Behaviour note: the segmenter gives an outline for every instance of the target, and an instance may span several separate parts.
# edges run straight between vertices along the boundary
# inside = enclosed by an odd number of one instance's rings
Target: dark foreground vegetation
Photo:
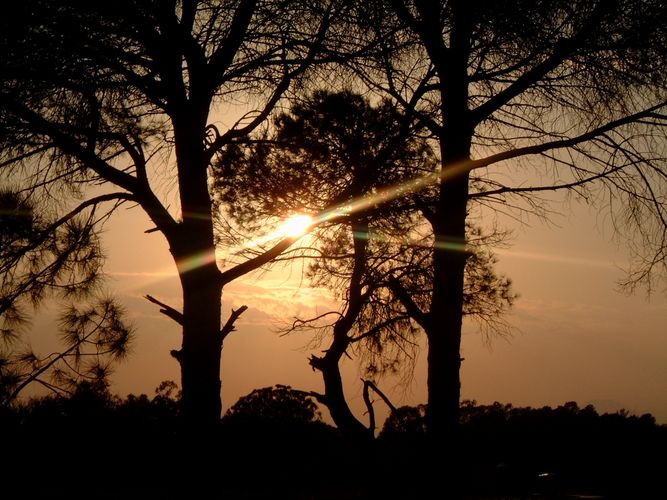
[[[324,423],[315,403],[305,393],[283,386],[255,390],[230,408],[217,428],[200,432],[184,428],[179,418],[175,383],[163,383],[152,397],[131,395],[123,399],[111,395],[105,388],[85,383],[69,397],[43,397],[13,408],[0,408],[2,435],[2,498],[292,498],[296,499],[371,498],[449,498],[447,484],[438,495],[423,483],[428,463],[438,462],[425,437],[424,407],[400,407],[385,423],[375,443],[360,445],[344,440],[336,429]],[[462,448],[460,476],[464,498],[573,498],[642,499],[665,498],[667,427],[657,424],[651,415],[634,416],[623,411],[612,414],[598,414],[592,406],[581,408],[571,402],[555,408],[518,408],[498,403],[487,406],[465,401],[462,408]]]

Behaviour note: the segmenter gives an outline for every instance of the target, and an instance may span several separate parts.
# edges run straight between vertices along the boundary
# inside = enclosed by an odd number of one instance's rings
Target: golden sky
[[[574,400],[581,406],[591,403],[601,412],[625,408],[635,414],[652,413],[661,423],[667,423],[667,304],[664,295],[656,294],[648,302],[642,290],[632,297],[616,291],[616,282],[624,276],[621,267],[627,263],[624,249],[610,241],[612,235],[601,227],[595,213],[580,206],[568,215],[552,220],[557,225],[547,226],[535,221],[531,227],[517,228],[510,248],[499,251],[499,270],[512,278],[519,296],[509,320],[517,328],[511,339],[496,338],[487,344],[471,323],[464,327],[462,386],[462,397],[484,403],[498,401],[519,406],[554,406]],[[295,315],[324,311],[330,300],[326,291],[309,289],[299,279],[299,273],[277,270],[241,279],[226,288],[223,296],[224,314],[245,303],[249,308],[236,323],[238,329],[226,339],[222,357],[223,409],[229,408],[239,397],[257,388],[283,383],[304,390],[323,390],[320,376],[306,362],[314,348],[307,333],[281,338],[275,328]],[[150,395],[162,380],[179,380],[179,367],[168,351],[180,347],[179,328],[142,297],[148,293],[177,308],[180,304],[180,289],[167,246],[159,233],[143,234],[150,226],[140,209],[121,210],[108,225],[106,235],[108,285],[120,298],[138,329],[132,355],[114,372],[112,390],[120,394],[143,393]],[[381,380],[380,385],[397,405],[424,403],[426,399],[424,352],[418,361],[412,384],[400,385],[397,380]],[[346,360],[344,368],[349,401],[359,417],[364,419],[361,386],[355,361]],[[39,351],[55,346],[52,318],[48,311],[35,321],[32,340]],[[382,402],[376,403],[380,423],[386,412]]]

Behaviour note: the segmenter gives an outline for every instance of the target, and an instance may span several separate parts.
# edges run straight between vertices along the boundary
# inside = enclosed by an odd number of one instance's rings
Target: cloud
[[[264,279],[264,280],[243,281],[235,282],[228,287],[223,295],[233,308],[246,304],[250,310],[258,311],[264,314],[266,319],[281,320],[287,320],[296,317],[306,317],[318,314],[328,310],[337,309],[337,303],[328,290],[301,286],[294,280],[289,281]]]

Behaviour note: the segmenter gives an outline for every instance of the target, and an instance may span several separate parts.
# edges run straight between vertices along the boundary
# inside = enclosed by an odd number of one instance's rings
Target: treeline
[[[178,418],[178,389],[173,382],[163,382],[152,397],[130,395],[125,398],[114,396],[102,385],[83,383],[69,397],[47,396],[1,410],[3,491],[16,491],[39,498],[183,498],[196,493],[197,488],[231,498],[398,498],[424,498],[423,476],[439,463],[428,453],[424,406],[398,408],[388,417],[373,444],[351,443],[335,428],[325,423],[316,403],[308,393],[280,385],[256,390],[242,398],[225,413],[215,435],[206,434],[203,439],[216,441],[225,453],[203,458],[197,453],[202,439]],[[573,401],[554,408],[514,407],[508,404],[480,405],[468,400],[462,405],[460,470],[465,498],[573,498],[573,494],[607,498],[658,498],[665,490],[664,475],[667,426],[657,424],[650,414],[638,416],[625,412],[599,414],[592,405],[581,408]]]

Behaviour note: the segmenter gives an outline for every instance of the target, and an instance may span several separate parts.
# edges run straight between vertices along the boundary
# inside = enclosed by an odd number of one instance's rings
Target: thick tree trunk
[[[465,228],[466,224],[468,193],[468,173],[458,171],[460,167],[469,157],[469,149],[465,147],[466,141],[464,137],[459,137],[455,144],[443,144],[443,154],[452,159],[443,161],[443,172],[456,171],[450,176],[446,174],[441,186],[435,228],[435,244],[433,260],[434,270],[433,292],[427,329],[428,347],[428,388],[429,396],[427,416],[429,430],[438,438],[455,435],[458,427],[460,390],[460,372],[461,362],[460,349],[463,309],[464,273],[467,257]]]
[[[460,349],[463,308],[464,272],[468,256],[466,246],[466,223],[469,192],[469,173],[466,166],[470,156],[474,127],[468,106],[468,60],[470,52],[470,37],[471,27],[468,7],[462,2],[453,2],[452,7],[452,29],[449,34],[449,47],[445,49],[436,42],[430,52],[438,71],[440,82],[442,128],[439,139],[442,168],[442,175],[438,202],[433,220],[435,243],[433,259],[434,271],[433,292],[431,300],[427,331],[428,345],[428,400],[427,421],[428,429],[437,443],[455,448],[458,435],[460,392],[460,372],[461,362]],[[434,31],[428,34],[431,40],[442,40],[441,35]]]
[[[461,364],[460,349],[462,320],[464,272],[467,256],[465,249],[465,217],[467,194],[467,175],[445,183],[442,188],[441,217],[442,227],[436,234],[436,243],[434,251],[434,286],[427,331],[428,345],[428,402],[427,421],[429,430],[438,441],[456,436],[458,426],[460,391],[460,370]]]
[[[468,158],[469,150],[463,137],[455,143],[442,141],[444,174],[434,226],[435,242],[433,259],[434,273],[433,289],[426,331],[428,341],[427,372],[428,402],[426,416],[431,448],[432,459],[428,463],[427,483],[433,488],[441,489],[444,483],[450,498],[459,498],[461,494],[461,444],[459,426],[461,385],[460,380],[461,358],[460,351],[463,309],[464,274],[467,258],[465,229],[466,223],[468,192],[468,174],[459,170]]]
[[[189,271],[181,275],[183,290],[183,333],[182,348],[177,355],[181,368],[182,396],[182,411],[185,419],[194,423],[208,425],[217,423],[221,416],[221,389],[220,368],[222,343],[220,313],[222,289],[217,269],[209,271],[202,269]]]
[[[197,425],[207,425],[219,421],[221,414],[221,395],[220,367],[222,343],[221,326],[221,300],[223,284],[220,273],[215,262],[215,251],[212,240],[212,232],[207,236],[202,234],[201,227],[189,228],[183,225],[179,229],[179,235],[171,244],[171,251],[178,267],[183,297],[182,328],[182,346],[180,351],[172,351],[172,355],[179,361],[181,369],[182,395],[182,412],[185,419]]]
[[[174,354],[181,366],[182,396],[182,410],[184,418],[195,427],[205,427],[218,422],[221,416],[221,391],[220,368],[222,343],[221,324],[221,299],[223,283],[221,274],[216,264],[214,234],[208,185],[207,162],[202,140],[208,107],[190,105],[174,118],[174,127],[182,219],[170,242],[171,252],[177,264],[183,295],[183,326],[182,349]]]

